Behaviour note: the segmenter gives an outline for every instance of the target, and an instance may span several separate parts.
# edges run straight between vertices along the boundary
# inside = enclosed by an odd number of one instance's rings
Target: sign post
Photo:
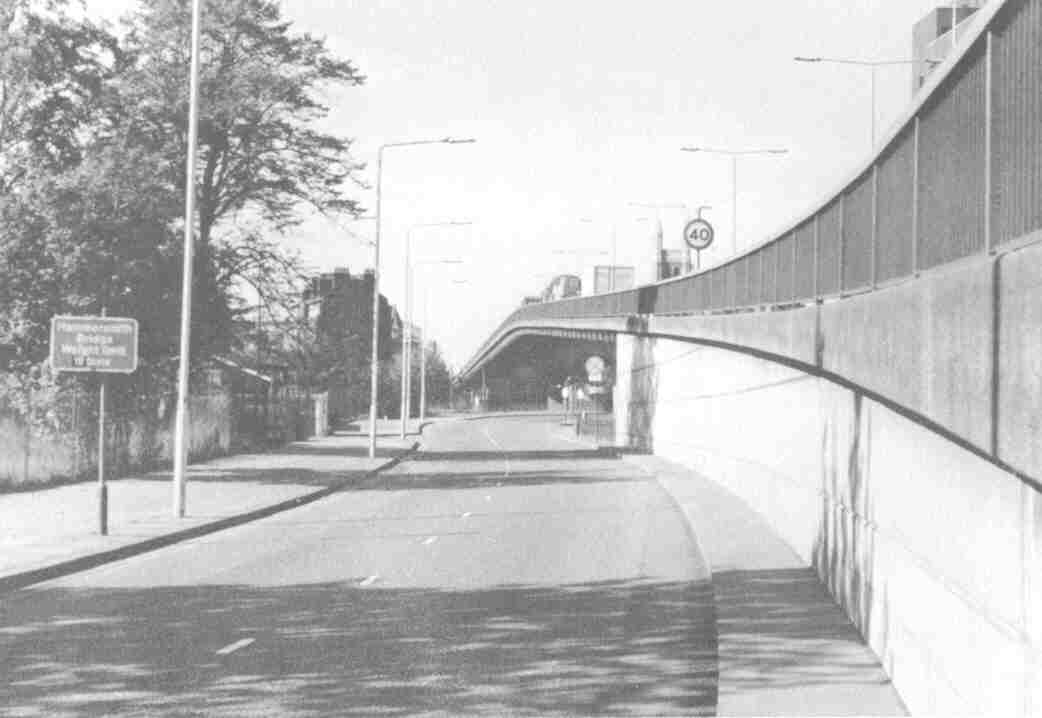
[[[106,448],[107,374],[114,373],[130,374],[136,370],[138,361],[138,322],[131,318],[106,317],[104,310],[101,317],[54,316],[51,323],[50,359],[53,370],[57,371],[99,374],[98,483],[99,534],[108,534],[108,502],[106,478]]]
[[[700,269],[700,253],[712,244],[715,236],[715,232],[711,224],[700,217],[689,221],[684,228],[684,240],[690,249],[695,251],[696,255],[696,271]]]

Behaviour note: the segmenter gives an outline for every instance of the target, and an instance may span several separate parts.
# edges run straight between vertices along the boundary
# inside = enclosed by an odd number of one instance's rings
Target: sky
[[[525,295],[536,294],[555,276],[615,257],[618,264],[646,263],[656,222],[662,221],[666,248],[681,248],[683,224],[701,204],[717,231],[717,243],[703,255],[703,267],[731,257],[731,162],[726,157],[680,152],[681,145],[737,149],[784,148],[788,154],[741,158],[737,174],[738,251],[769,239],[818,205],[870,156],[872,114],[869,70],[854,66],[794,63],[793,55],[882,60],[910,59],[913,24],[941,2],[934,0],[746,0],[742,2],[654,0],[632,3],[574,0],[282,0],[283,13],[298,29],[324,38],[335,53],[351,60],[367,78],[364,86],[327,93],[331,113],[324,127],[355,139],[354,158],[367,164],[356,198],[374,214],[378,148],[381,144],[448,137],[475,138],[475,144],[437,144],[387,149],[384,153],[381,212],[381,290],[401,308],[404,296],[404,246],[411,233],[416,272],[417,319],[426,296],[428,336],[438,342],[451,364],[459,368]],[[345,265],[355,274],[373,265],[374,220],[312,217],[281,239],[318,272]],[[906,111],[913,98],[910,66],[880,67],[875,112],[880,137]],[[92,13],[112,17],[129,8],[135,0],[88,0]],[[638,207],[633,204],[687,205],[688,209]],[[470,222],[461,226],[419,226],[446,222]]]

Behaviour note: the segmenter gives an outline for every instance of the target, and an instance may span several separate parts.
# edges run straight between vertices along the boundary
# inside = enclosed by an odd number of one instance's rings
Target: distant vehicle
[[[577,276],[564,274],[556,276],[542,293],[541,297],[544,302],[559,300],[580,295],[582,286],[581,278]]]
[[[541,303],[543,300],[541,296],[525,296],[522,302],[522,306],[527,306],[532,304]]]

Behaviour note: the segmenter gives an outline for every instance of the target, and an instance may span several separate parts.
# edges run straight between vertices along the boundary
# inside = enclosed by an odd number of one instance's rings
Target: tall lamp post
[[[420,377],[419,418],[420,422],[424,421],[426,414],[426,391],[427,387],[426,348],[426,342],[428,321],[429,289],[426,281],[423,285],[421,343],[420,366]],[[452,264],[463,264],[463,259],[441,259],[417,263],[421,265]],[[452,284],[467,284],[466,280],[454,280]]]
[[[788,153],[788,149],[771,148],[732,150],[701,147],[685,147],[679,148],[685,152],[711,154],[727,156],[731,158],[732,166],[732,254],[737,254],[737,162],[739,157],[757,155],[783,155]]]
[[[370,417],[369,457],[374,458],[376,454],[376,445],[378,409],[379,354],[378,350],[379,334],[379,268],[381,221],[381,201],[383,156],[385,149],[428,144],[462,144],[476,142],[472,137],[462,139],[447,137],[442,139],[420,140],[381,144],[378,151],[375,222],[376,227],[374,246],[372,339],[371,370]]]
[[[876,139],[876,116],[877,76],[876,69],[882,66],[907,65],[916,64],[917,60],[898,60],[868,61],[844,58],[817,57],[795,56],[794,61],[802,63],[819,63],[850,65],[869,68],[871,80],[871,120],[870,124],[871,130],[871,149],[875,149]],[[924,60],[928,64],[939,64],[935,60]]]
[[[197,144],[200,44],[201,0],[193,0],[191,14],[192,19],[189,104],[187,141],[183,269],[177,409],[174,432],[173,511],[175,518],[184,518],[186,509],[186,468],[188,460],[187,428],[189,405],[190,352],[195,216],[195,184]]]
[[[401,386],[400,423],[400,438],[404,439],[407,432],[407,423],[411,410],[411,370],[412,324],[411,298],[412,292],[412,267],[411,256],[412,234],[414,230],[424,228],[454,226],[465,226],[473,224],[469,221],[444,221],[413,225],[407,232],[404,270],[405,296],[404,306],[405,312],[405,318],[402,336],[402,371]],[[440,260],[434,263],[461,263],[461,260]]]

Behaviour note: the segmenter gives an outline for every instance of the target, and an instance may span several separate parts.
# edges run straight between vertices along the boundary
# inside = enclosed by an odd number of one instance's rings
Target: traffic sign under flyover
[[[136,370],[138,361],[138,323],[134,318],[83,316],[56,316],[51,319],[51,366],[55,371],[120,373],[131,373]]]

